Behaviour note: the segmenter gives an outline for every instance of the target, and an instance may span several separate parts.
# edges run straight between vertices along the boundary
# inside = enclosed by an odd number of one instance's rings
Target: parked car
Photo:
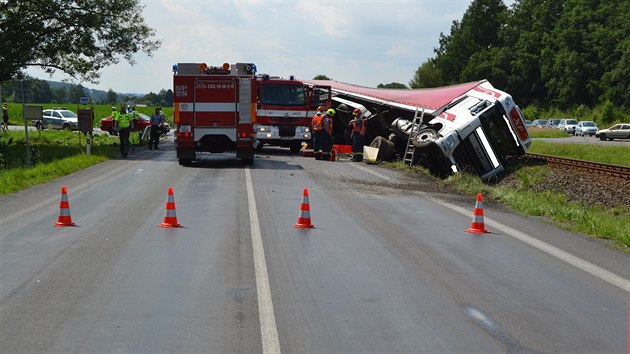
[[[548,119],[547,122],[546,127],[553,128],[557,128],[558,124],[560,123],[561,119]]]
[[[77,114],[71,111],[64,108],[54,108],[50,109],[46,109],[42,111],[42,120],[32,120],[32,125],[36,127],[40,130],[46,128],[56,129],[73,130],[78,130],[78,118]]]
[[[150,121],[150,117],[142,113],[138,113],[138,120],[134,131],[138,131],[142,132],[142,139],[146,138],[148,139],[151,125]],[[112,120],[112,116],[107,116],[109,117],[102,118],[100,128],[103,131],[107,131],[110,135],[115,135],[113,128]],[[162,131],[162,135],[166,135],[170,130],[169,124],[165,122]]]
[[[547,120],[541,119],[537,119],[533,121],[531,126],[541,128],[546,126],[547,122]]]
[[[532,125],[532,121],[530,120],[525,120],[525,126],[527,127],[531,127]]]
[[[576,119],[561,119],[559,124],[558,125],[558,129],[563,130],[569,134],[575,135],[575,128],[578,122]]]
[[[595,137],[597,137],[601,140],[606,140],[606,139],[610,140],[617,139],[630,139],[630,123],[620,123],[622,124],[617,124],[607,129],[599,130],[595,133]]]
[[[575,129],[575,135],[578,136],[584,136],[588,135],[591,136],[595,135],[598,129],[596,124],[592,121],[579,121]]]

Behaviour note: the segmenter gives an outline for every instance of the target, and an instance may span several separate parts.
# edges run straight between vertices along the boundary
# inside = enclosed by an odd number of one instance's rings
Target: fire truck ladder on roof
[[[420,117],[418,116],[419,108],[416,108],[412,122],[412,124],[408,138],[408,140],[404,157],[404,163],[411,167],[415,160],[415,155],[416,151],[415,147],[412,142],[412,138],[415,132],[419,132],[419,127],[422,122],[425,112],[423,107]]]

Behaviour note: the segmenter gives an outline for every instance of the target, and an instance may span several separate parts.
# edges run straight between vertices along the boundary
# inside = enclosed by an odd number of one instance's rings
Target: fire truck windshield
[[[306,89],[300,85],[295,85],[275,83],[266,83],[260,86],[260,103],[268,105],[293,106],[302,106],[306,105]]]

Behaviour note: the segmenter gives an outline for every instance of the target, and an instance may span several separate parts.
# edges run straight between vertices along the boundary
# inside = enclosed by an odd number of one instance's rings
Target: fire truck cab
[[[246,164],[252,164],[254,160],[254,143],[255,139],[253,127],[256,120],[256,66],[251,63],[224,64],[220,67],[210,67],[203,63],[180,63],[173,66],[174,98],[175,146],[180,165],[188,165],[199,158],[199,153],[215,153],[232,152]]]
[[[257,122],[254,127],[256,138],[256,148],[260,150],[265,144],[290,148],[293,153],[299,152],[303,142],[309,143],[312,138],[311,126],[312,118],[315,114],[318,106],[329,108],[331,104],[331,86],[313,85],[296,80],[292,76],[288,79],[266,75],[259,75],[257,87]]]

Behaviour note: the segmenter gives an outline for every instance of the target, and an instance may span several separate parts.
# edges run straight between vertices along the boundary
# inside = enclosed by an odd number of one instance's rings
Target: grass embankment
[[[568,144],[539,141],[535,141],[527,152],[582,160],[587,161],[619,165],[626,166],[630,166],[630,146],[605,146],[593,144]]]
[[[3,132],[0,141],[0,189],[0,195],[10,194],[36,185],[50,181],[104,161],[116,156],[120,152],[116,146],[117,140],[106,135],[94,135],[89,157],[84,153],[85,147],[85,136],[78,132],[44,130],[40,132],[29,132],[29,143],[31,155],[31,167],[28,166],[26,156],[25,133],[21,131]]]
[[[463,173],[454,174],[447,179],[440,182],[458,191],[474,197],[479,193],[483,193],[484,199],[496,200],[526,215],[543,216],[555,222],[558,226],[571,231],[581,233],[595,237],[614,241],[618,247],[626,251],[630,251],[630,206],[607,207],[600,205],[589,205],[572,201],[568,201],[565,195],[556,191],[533,192],[532,187],[541,181],[550,170],[547,166],[517,166],[511,174],[510,183],[485,184],[478,177]],[[630,162],[630,149],[626,146],[608,146],[584,144],[572,144],[548,143],[540,141],[534,141],[529,151],[535,153],[629,166]],[[413,167],[411,170],[401,162],[386,165],[391,168],[400,169],[416,173],[421,172],[428,173],[421,168]]]

